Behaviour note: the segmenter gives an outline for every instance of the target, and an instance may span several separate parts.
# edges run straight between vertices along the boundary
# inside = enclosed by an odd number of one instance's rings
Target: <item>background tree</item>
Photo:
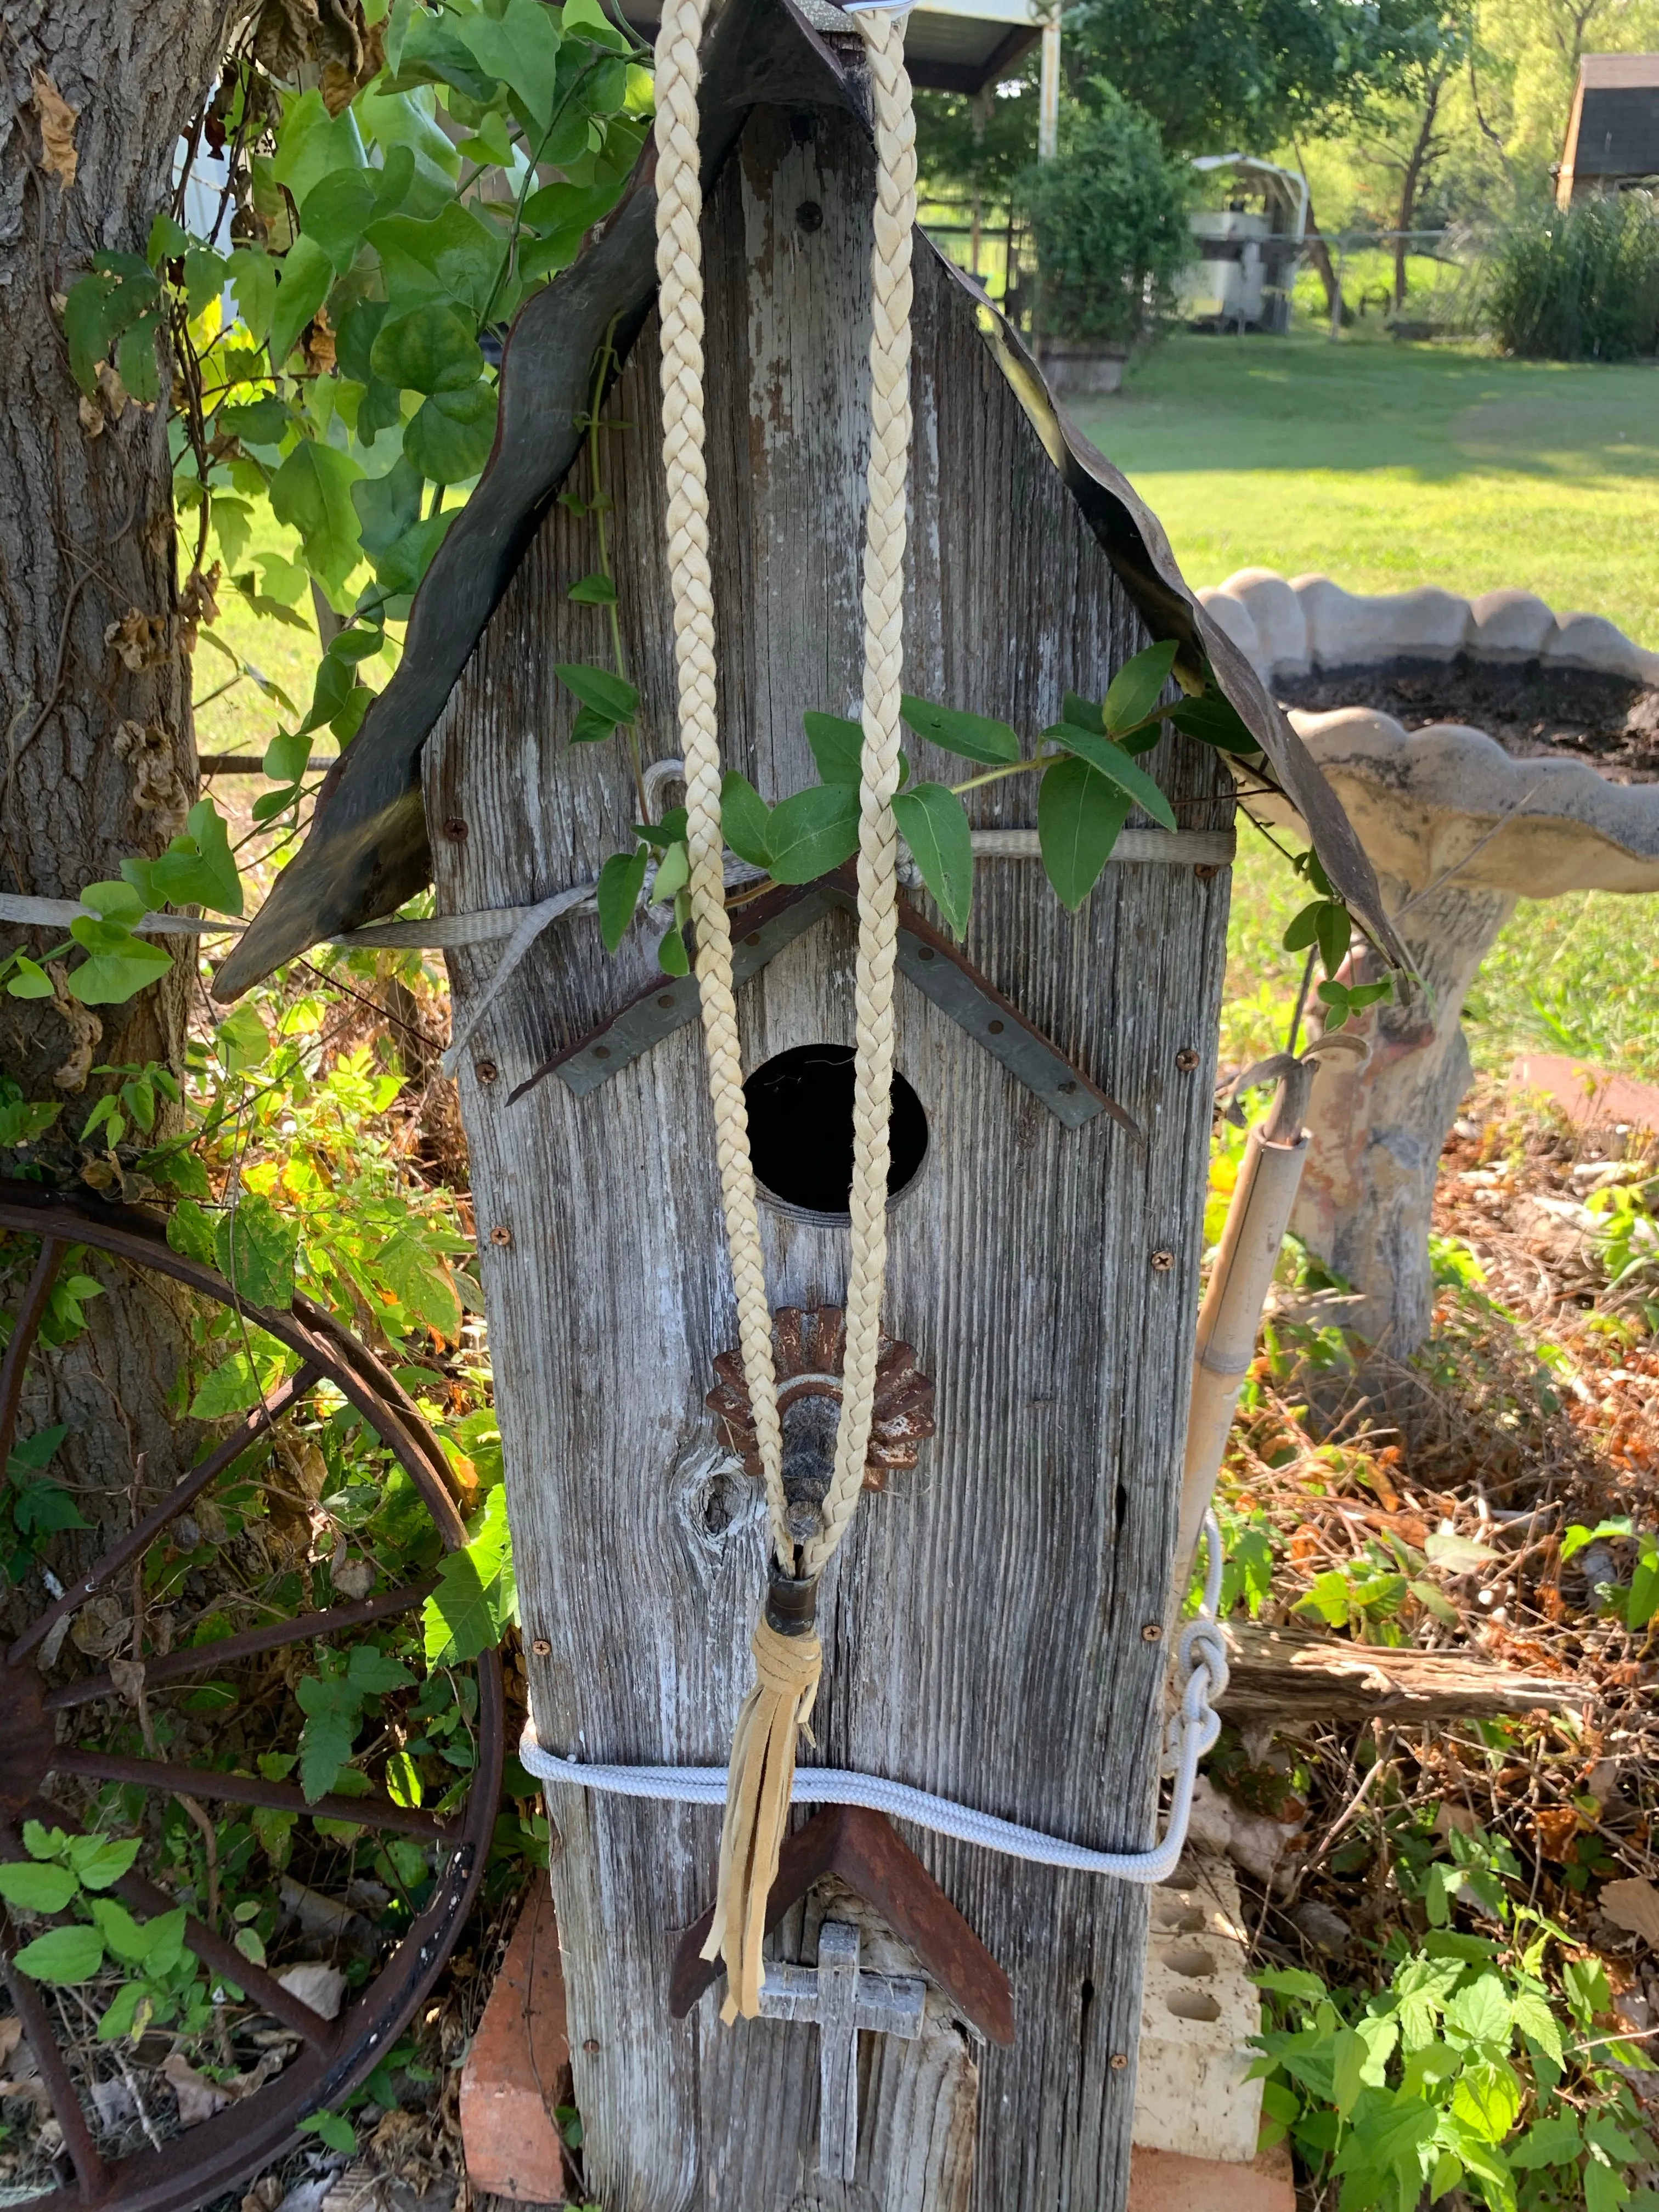
[[[922,90],[915,94],[919,159],[928,184],[954,189],[987,204],[1005,204],[1015,179],[1036,158],[1038,131],[1038,60],[1034,51],[1009,78],[974,95]]]

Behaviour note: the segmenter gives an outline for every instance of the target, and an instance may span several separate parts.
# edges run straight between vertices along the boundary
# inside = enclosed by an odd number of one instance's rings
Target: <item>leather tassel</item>
[[[759,2015],[766,1911],[789,1817],[799,1731],[807,1732],[822,1668],[822,1646],[811,1626],[816,1583],[793,1583],[775,1572],[768,1604],[750,1640],[757,1676],[738,1714],[729,1765],[714,1915],[702,1956],[724,1960],[729,1988],[720,2016],[725,2022]]]

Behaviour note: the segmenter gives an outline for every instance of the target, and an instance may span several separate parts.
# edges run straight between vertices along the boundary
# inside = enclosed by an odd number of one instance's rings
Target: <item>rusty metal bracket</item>
[[[968,1034],[1068,1128],[1079,1127],[1103,1112],[1138,1139],[1143,1133],[1118,1102],[1076,1067],[951,942],[902,896],[899,902],[898,967],[918,990]],[[510,1095],[514,1102],[555,1073],[577,1097],[585,1097],[697,1016],[698,1002],[695,977],[660,978],[606,1020],[546,1061]],[[855,881],[850,863],[809,885],[776,887],[748,905],[732,909],[734,986],[745,982],[833,909],[856,912]]]

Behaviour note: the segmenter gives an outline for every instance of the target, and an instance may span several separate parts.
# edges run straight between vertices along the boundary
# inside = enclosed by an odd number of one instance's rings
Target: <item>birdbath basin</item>
[[[1352,1326],[1376,1351],[1404,1359],[1427,1338],[1434,1298],[1428,1244],[1437,1159],[1473,1073],[1461,1009],[1486,954],[1522,897],[1547,898],[1588,888],[1631,894],[1659,891],[1659,660],[1598,616],[1557,616],[1531,593],[1498,591],[1471,602],[1435,589],[1365,599],[1325,579],[1248,569],[1203,595],[1209,610],[1269,683],[1353,821],[1426,990],[1362,1018],[1374,1049],[1368,1065],[1327,1064],[1313,1088],[1309,1158],[1291,1227],[1352,1289]],[[1297,819],[1283,800],[1267,801],[1261,811],[1287,826]],[[1350,962],[1357,980],[1371,956],[1358,949]]]

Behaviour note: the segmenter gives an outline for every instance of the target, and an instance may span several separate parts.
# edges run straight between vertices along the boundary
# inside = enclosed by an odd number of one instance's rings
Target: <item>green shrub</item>
[[[1631,193],[1595,200],[1519,222],[1501,237],[1490,257],[1486,284],[1486,319],[1504,349],[1510,354],[1559,359],[1625,360],[1659,350],[1659,214],[1648,193]]]
[[[1019,181],[1019,198],[1036,235],[1042,281],[1039,327],[1050,337],[1126,343],[1145,335],[1172,310],[1175,283],[1193,252],[1187,221],[1191,172],[1165,154],[1156,123],[1106,86],[1095,88],[1093,112],[1074,113],[1058,157],[1028,169]]]

